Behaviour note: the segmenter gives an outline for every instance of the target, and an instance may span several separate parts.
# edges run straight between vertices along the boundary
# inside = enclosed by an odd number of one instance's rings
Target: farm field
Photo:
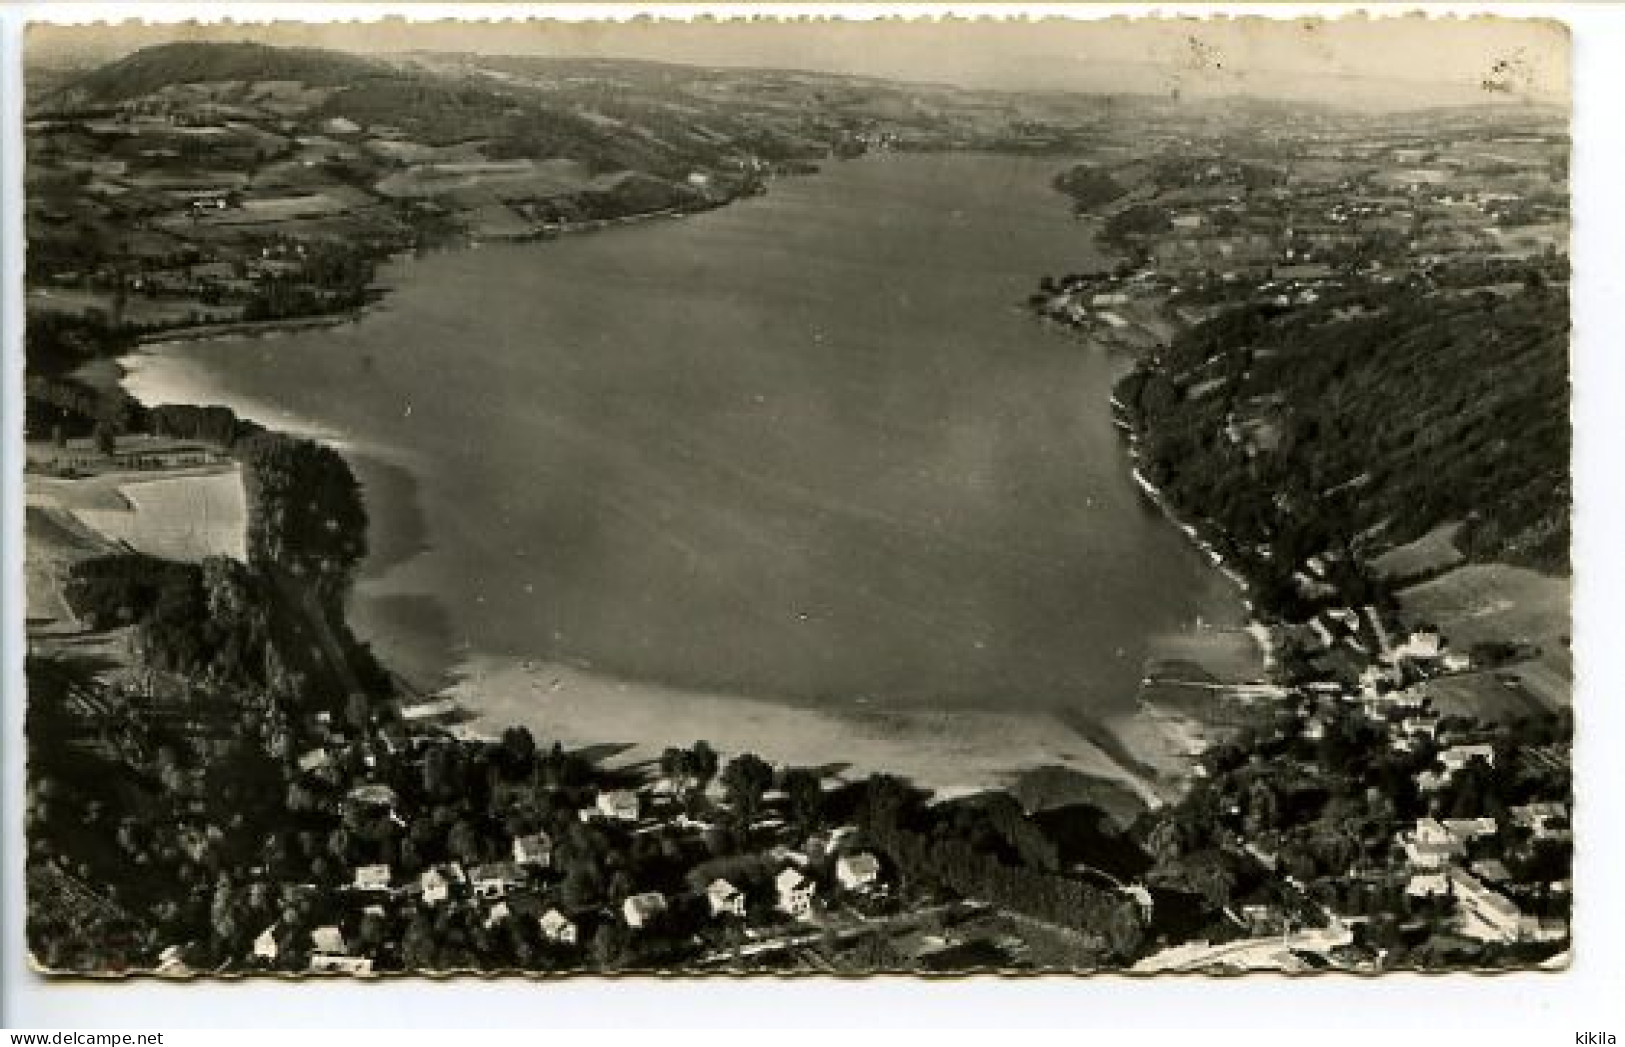
[[[140,552],[167,559],[197,561],[209,556],[226,556],[245,560],[246,500],[239,470],[234,468],[121,482],[117,489],[129,505],[126,509],[78,509],[75,514],[93,529]]]
[[[1490,672],[1434,680],[1429,686],[1443,709],[1456,707],[1489,720],[1569,707],[1572,696],[1573,667],[1570,647],[1570,580],[1519,568],[1493,564],[1461,566],[1439,578],[1402,591],[1399,598],[1407,616],[1415,622],[1430,622],[1441,628],[1454,647],[1465,650],[1483,641],[1505,641],[1532,645],[1540,650],[1536,657]]]
[[[1426,683],[1424,690],[1442,716],[1465,716],[1488,722],[1509,722],[1549,711],[1549,706],[1521,684],[1501,678],[1509,672],[1479,672],[1437,678]]]
[[[1465,559],[1453,542],[1462,525],[1458,523],[1449,523],[1436,528],[1416,540],[1396,547],[1374,558],[1372,564],[1380,578],[1398,580],[1416,578],[1457,566]]]
[[[89,530],[68,511],[30,502],[25,508],[25,537],[28,553],[25,566],[26,615],[30,625],[51,623],[72,625],[76,619],[63,598],[60,586],[61,573],[71,564],[85,558],[113,551],[114,547],[101,536]]]
[[[1408,618],[1437,625],[1456,647],[1465,648],[1482,641],[1508,641],[1530,643],[1543,647],[1556,646],[1570,633],[1570,580],[1522,568],[1496,564],[1474,564],[1457,568],[1441,577],[1403,590],[1398,596]]]
[[[139,295],[126,297],[122,314],[127,322],[141,326],[173,325],[238,319],[242,311],[240,306],[231,304],[210,304],[196,298],[149,298]],[[74,315],[85,315],[99,312],[107,316],[112,313],[113,297],[112,293],[71,288],[36,288],[28,292],[27,302],[29,309]]]

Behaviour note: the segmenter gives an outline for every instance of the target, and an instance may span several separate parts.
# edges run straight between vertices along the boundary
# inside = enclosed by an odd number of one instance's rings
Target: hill
[[[1366,299],[1360,312],[1332,301],[1299,310],[1256,304],[1232,310],[1186,332],[1158,359],[1126,377],[1118,397],[1141,422],[1141,470],[1180,510],[1216,529],[1228,551],[1282,588],[1306,557],[1330,550],[1366,559],[1450,524],[1463,524],[1454,539],[1468,558],[1567,573],[1570,516],[1568,322],[1566,295],[1536,283],[1511,296],[1450,297],[1417,288],[1394,289],[1384,298]]]
[[[298,47],[276,47],[255,43],[174,42],[148,47],[63,83],[40,99],[41,104],[52,109],[88,105],[117,103],[152,94],[172,85],[220,82],[296,81],[315,86],[336,86],[391,73],[387,64],[337,51]]]

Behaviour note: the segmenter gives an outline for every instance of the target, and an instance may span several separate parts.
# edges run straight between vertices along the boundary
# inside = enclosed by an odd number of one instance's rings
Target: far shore
[[[365,308],[342,311],[342,312],[256,321],[233,321],[166,328],[140,336],[137,340],[139,346],[160,346],[168,343],[205,340],[218,338],[249,337],[286,331],[295,331],[337,326],[357,320],[364,314]]]
[[[268,336],[280,333],[335,327],[359,321],[386,299],[391,289],[387,286],[372,288],[379,296],[361,305],[330,312],[253,321],[241,320],[172,326],[142,334],[135,340],[139,347],[158,347],[171,343]],[[462,240],[445,245],[445,249],[462,250],[477,249],[486,243],[503,244],[547,241],[561,236],[577,236],[665,219],[678,219],[704,213],[735,202],[731,199],[708,207],[673,207],[609,218],[567,222],[533,228],[516,234],[470,233]],[[379,270],[414,258],[414,251],[394,252]]]

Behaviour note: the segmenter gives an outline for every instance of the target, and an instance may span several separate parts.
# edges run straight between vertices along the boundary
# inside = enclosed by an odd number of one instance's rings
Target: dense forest
[[[1060,872],[1059,844],[1010,797],[1001,794],[930,807],[923,794],[897,779],[876,775],[866,783],[856,820],[866,834],[906,877],[939,885],[963,897],[986,901],[1036,919],[1080,932],[1096,942],[1096,948],[1120,963],[1134,958],[1145,942],[1147,929],[1138,903],[1119,892]],[[1119,846],[1133,848],[1125,839]]]
[[[1296,310],[1263,303],[1236,308],[1190,330],[1123,380],[1118,398],[1141,423],[1140,468],[1183,513],[1215,527],[1220,545],[1255,569],[1267,594],[1311,554],[1329,551],[1367,555],[1416,538],[1442,523],[1461,522],[1463,549],[1472,559],[1506,561],[1551,571],[1567,572],[1570,512],[1567,305],[1562,292],[1533,281],[1520,294],[1449,299],[1413,288],[1362,297],[1360,309],[1331,299]]]
[[[64,594],[76,612],[95,630],[134,624],[135,641],[146,665],[204,680],[240,685],[270,683],[266,672],[271,598],[265,583],[242,564],[225,557],[210,557],[198,564],[168,561],[134,553],[97,557],[74,565]]]

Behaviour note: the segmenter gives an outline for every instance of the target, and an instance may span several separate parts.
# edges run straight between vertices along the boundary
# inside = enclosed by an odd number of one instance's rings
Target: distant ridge
[[[120,102],[150,94],[172,84],[224,81],[300,81],[313,86],[339,86],[369,77],[395,75],[389,65],[381,61],[340,52],[308,47],[279,47],[256,43],[174,42],[147,47],[66,83],[44,102],[49,106]]]

